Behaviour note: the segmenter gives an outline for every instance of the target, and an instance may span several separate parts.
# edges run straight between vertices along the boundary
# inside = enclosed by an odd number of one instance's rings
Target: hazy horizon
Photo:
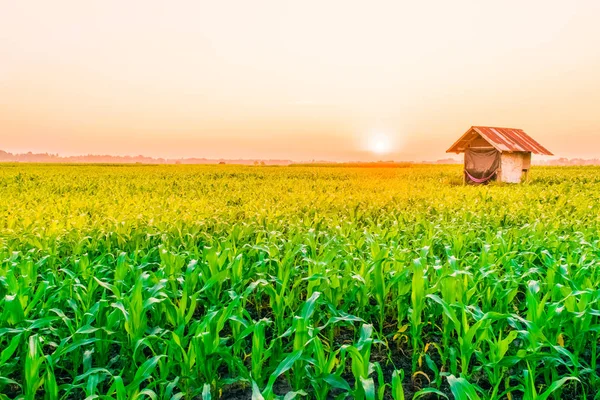
[[[600,157],[600,24],[600,2],[592,0],[571,2],[554,1],[506,2],[459,1],[426,3],[379,1],[369,3],[330,1],[184,2],[179,3],[64,0],[50,3],[27,1],[5,3],[0,18],[0,149],[14,153],[57,153],[63,156],[97,154],[146,156],[157,158],[268,159],[351,161],[396,160],[417,161],[447,158],[446,149],[473,124],[521,128],[559,157],[590,158]]]
[[[223,161],[238,165],[251,165],[256,162],[263,161],[270,165],[284,165],[310,163],[382,163],[386,164],[391,162],[395,163],[454,164],[463,162],[463,155],[448,154],[444,157],[436,159],[425,159],[407,160],[382,158],[370,160],[345,160],[339,161],[323,159],[312,159],[260,158],[247,158],[243,157],[233,158],[216,158],[208,156],[188,157],[154,157],[141,154],[75,154],[67,155],[45,152],[35,153],[30,151],[19,153],[6,152],[0,148],[0,163],[7,162],[42,163],[114,163],[118,164],[124,162],[129,163],[138,162],[152,164],[176,164],[180,162],[187,164],[216,164]],[[589,158],[546,156],[533,154],[533,161],[534,165],[600,165],[600,157]]]

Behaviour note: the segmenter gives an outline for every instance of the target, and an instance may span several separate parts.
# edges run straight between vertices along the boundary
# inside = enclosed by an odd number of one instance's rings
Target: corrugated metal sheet
[[[469,143],[479,134],[482,137],[500,152],[530,152],[536,154],[553,156],[553,154],[523,131],[520,129],[492,127],[480,126],[473,126],[446,152],[451,153],[457,153],[464,152]]]

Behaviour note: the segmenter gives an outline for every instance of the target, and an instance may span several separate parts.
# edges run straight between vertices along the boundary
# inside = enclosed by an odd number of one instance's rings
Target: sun
[[[368,150],[374,153],[379,154],[385,154],[391,152],[392,148],[392,143],[391,138],[387,135],[383,133],[377,132],[369,135],[368,142]]]

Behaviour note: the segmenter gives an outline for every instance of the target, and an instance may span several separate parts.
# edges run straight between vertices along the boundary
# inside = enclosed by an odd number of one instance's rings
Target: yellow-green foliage
[[[600,307],[600,168],[534,168],[527,185],[462,186],[461,166],[412,166],[408,168],[329,168],[305,167],[34,165],[2,164],[0,168],[0,398],[51,399],[115,398],[203,399],[245,395],[252,399],[304,396],[311,398],[399,399],[435,395],[469,399],[593,397],[599,386],[597,356]]]

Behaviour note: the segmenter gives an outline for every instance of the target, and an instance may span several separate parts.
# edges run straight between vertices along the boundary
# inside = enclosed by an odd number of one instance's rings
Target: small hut
[[[466,183],[475,184],[480,184],[495,180],[500,182],[519,183],[526,179],[531,165],[531,157],[532,153],[540,155],[554,155],[533,139],[521,129],[503,128],[479,126],[472,126],[464,135],[448,149],[446,153],[464,153],[464,174]]]

